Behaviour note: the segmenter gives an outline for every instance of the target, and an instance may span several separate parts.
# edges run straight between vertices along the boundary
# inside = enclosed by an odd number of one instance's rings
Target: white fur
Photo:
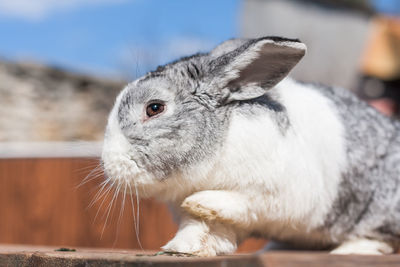
[[[343,255],[352,254],[359,254],[376,255],[389,254],[393,253],[393,247],[388,244],[384,242],[375,240],[365,239],[356,239],[345,242],[331,252],[331,254],[339,254]]]

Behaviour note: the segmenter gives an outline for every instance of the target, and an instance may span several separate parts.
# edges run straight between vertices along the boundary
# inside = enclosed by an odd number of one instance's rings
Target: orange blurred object
[[[389,80],[398,79],[400,76],[400,18],[394,17],[390,17],[378,16],[372,20],[371,32],[361,63],[361,72],[365,75],[375,77],[384,80]]]

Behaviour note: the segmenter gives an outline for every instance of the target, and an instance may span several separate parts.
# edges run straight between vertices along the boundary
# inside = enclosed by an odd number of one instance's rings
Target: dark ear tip
[[[292,55],[297,55],[301,57],[305,55],[307,50],[307,46],[298,39],[292,39],[280,37],[269,36],[267,37],[263,37],[258,39],[254,39],[253,43],[260,44],[264,46],[265,44],[265,48],[268,49],[271,45],[275,47],[284,47],[284,48],[288,54],[290,50]]]
[[[297,39],[288,38],[277,36],[266,36],[258,39],[257,41],[266,40],[270,40],[277,43],[283,42],[287,42],[302,43],[299,39],[295,38]]]

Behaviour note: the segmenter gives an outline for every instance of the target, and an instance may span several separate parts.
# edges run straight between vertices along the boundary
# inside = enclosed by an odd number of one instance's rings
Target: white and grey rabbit
[[[140,197],[154,197],[170,204],[179,213],[180,223],[176,236],[161,249],[167,251],[209,256],[232,253],[240,242],[250,236],[261,236],[299,248],[310,249],[331,249],[333,253],[389,254],[398,250],[400,235],[400,124],[385,117],[344,89],[300,83],[285,77],[305,54],[306,46],[298,40],[275,37],[264,37],[256,39],[233,39],[223,43],[209,53],[197,54],[163,66],[126,86],[118,97],[108,120],[102,157],[105,172],[110,182],[119,187],[134,189]]]

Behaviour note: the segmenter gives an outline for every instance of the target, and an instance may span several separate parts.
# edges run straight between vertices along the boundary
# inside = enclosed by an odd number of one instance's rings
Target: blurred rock
[[[107,117],[117,94],[122,89],[124,82],[115,80],[111,80],[77,74],[57,68],[45,66],[34,63],[15,63],[0,61],[0,141],[71,141],[82,140],[93,141],[102,139]]]

